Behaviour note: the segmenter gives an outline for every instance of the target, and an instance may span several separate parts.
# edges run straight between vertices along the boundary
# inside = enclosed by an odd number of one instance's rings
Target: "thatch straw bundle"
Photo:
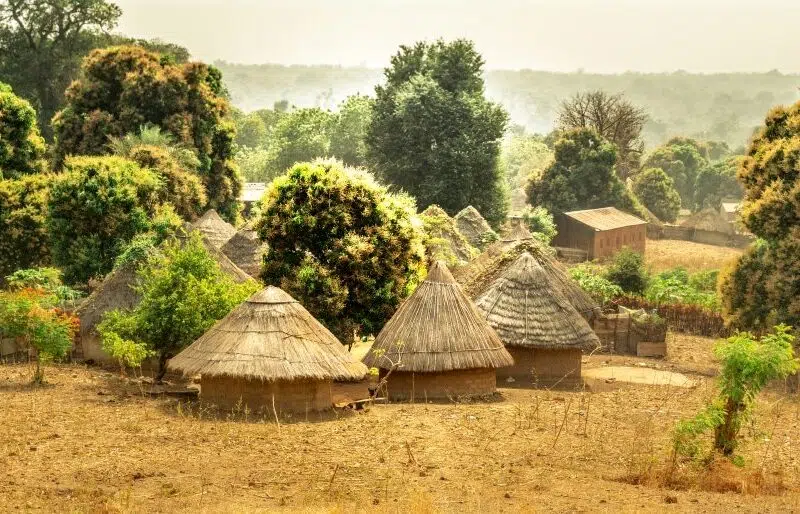
[[[488,223],[482,216],[478,210],[470,205],[456,214],[454,218],[458,230],[467,240],[472,246],[483,249],[489,243],[498,239],[497,235]]]
[[[719,232],[730,235],[734,234],[735,230],[734,226],[728,221],[726,215],[712,208],[707,208],[694,214],[682,222],[680,226],[713,232]]]
[[[368,369],[349,354],[339,340],[292,297],[277,287],[270,286],[249,298],[169,362],[169,368],[181,371],[186,375],[221,376],[269,381],[326,380],[361,380]]]
[[[492,369],[512,365],[513,361],[495,332],[489,326],[456,282],[444,264],[436,262],[431,267],[426,279],[401,306],[379,334],[364,361],[367,366],[387,369],[400,362],[400,370],[404,372],[437,372],[466,369]]]
[[[568,274],[566,268],[554,258],[542,244],[533,239],[499,241],[491,246],[467,266],[456,270],[456,278],[463,287],[466,294],[472,298],[478,298],[496,280],[501,277],[506,270],[522,253],[527,252],[541,265],[550,284],[555,290],[559,291],[584,318],[591,319],[600,313],[599,307],[591,298]]]
[[[594,350],[599,344],[599,340],[587,322],[551,282],[545,270],[529,252],[523,252],[509,268],[482,293],[476,301],[476,306],[484,315],[488,323],[496,332],[505,345],[529,348],[560,349],[578,348],[585,350]]]
[[[208,241],[218,249],[221,249],[236,233],[236,229],[231,225],[221,218],[215,210],[211,209],[198,219],[191,224],[192,229],[200,231]]]
[[[260,275],[262,265],[263,257],[269,245],[261,242],[256,231],[249,228],[243,228],[236,233],[222,248],[222,252],[235,264],[245,272],[254,278]]]

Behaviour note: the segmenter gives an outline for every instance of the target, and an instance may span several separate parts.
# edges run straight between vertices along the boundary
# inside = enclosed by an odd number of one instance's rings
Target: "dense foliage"
[[[638,198],[659,220],[671,223],[675,222],[680,211],[681,205],[681,198],[674,186],[674,180],[659,168],[648,168],[638,173],[633,180],[632,189]]]
[[[229,221],[235,221],[238,215],[241,180],[233,160],[235,128],[229,117],[229,106],[219,70],[201,63],[175,64],[159,55],[134,46],[122,46],[93,51],[83,62],[81,78],[72,83],[66,93],[66,106],[53,119],[56,141],[54,149],[57,162],[61,163],[67,155],[103,155],[111,151],[108,145],[108,137],[122,137],[129,133],[135,133],[144,125],[157,126],[174,138],[176,143],[194,150],[199,161],[198,173],[205,187],[208,201],[204,208],[214,208]]]
[[[36,114],[29,102],[15,95],[10,87],[0,82],[0,180],[10,178],[17,178],[22,175],[42,172],[44,168],[45,143],[39,132],[37,125]]]
[[[644,168],[660,168],[673,180],[675,188],[679,194],[683,205],[690,207],[694,205],[694,190],[699,170],[707,165],[707,161],[701,153],[701,148],[698,142],[692,139],[682,138],[673,138],[664,145],[653,150],[647,157],[643,165]]]
[[[742,187],[738,182],[736,176],[742,158],[738,156],[732,156],[720,161],[712,163],[699,170],[695,181],[693,210],[698,211],[708,208],[720,210],[724,199],[740,199],[742,195]]]
[[[526,226],[534,237],[548,247],[557,234],[557,228],[552,214],[543,207],[540,206],[534,207],[527,206],[521,213],[522,219]]]
[[[714,449],[726,456],[732,456],[738,445],[739,434],[752,411],[753,406],[760,391],[770,381],[785,378],[800,367],[793,353],[792,344],[795,339],[786,325],[777,325],[773,332],[758,339],[746,332],[738,333],[715,347],[715,355],[721,361],[722,367],[718,382],[719,395],[716,400],[694,418],[680,421],[676,427],[673,439],[675,454],[696,458],[701,448],[700,436],[709,431],[714,433]]]
[[[275,126],[271,144],[272,160],[271,167],[278,173],[283,173],[296,163],[307,161],[327,156],[330,149],[330,141],[329,132],[332,121],[331,113],[317,108],[309,108],[296,110],[281,117]]]
[[[492,225],[497,226],[504,218],[507,211],[507,188],[499,162],[500,143],[507,123],[507,114],[500,106],[484,99],[483,60],[470,41],[458,40],[448,43],[441,40],[430,44],[421,42],[411,46],[402,46],[385,71],[386,81],[375,89],[376,95],[366,139],[369,158],[375,168],[390,183],[414,196],[422,209],[436,203],[451,215],[469,205],[474,206]]]
[[[800,326],[800,215],[800,175],[797,164],[800,160],[800,102],[790,107],[776,108],[767,115],[765,125],[753,139],[742,162],[738,177],[744,189],[744,200],[741,211],[741,220],[748,229],[763,240],[751,246],[732,268],[722,277],[721,288],[726,313],[735,326],[761,331],[775,323],[786,323],[796,327]]]
[[[576,281],[584,291],[586,291],[601,307],[623,294],[623,290],[616,284],[607,279],[603,271],[598,266],[588,263],[583,263],[569,269],[569,273],[572,279]]]
[[[372,101],[369,97],[361,95],[354,95],[347,98],[339,107],[338,112],[334,116],[330,129],[330,155],[342,161],[346,166],[367,166],[366,134],[371,120],[372,106]]]
[[[49,188],[54,176],[37,174],[24,176],[16,180],[0,180],[0,277],[21,268],[27,268],[45,265],[50,262],[50,252],[46,222],[46,214]]]
[[[352,341],[354,331],[366,334],[376,334],[415,285],[421,262],[422,251],[418,232],[411,223],[415,210],[411,198],[390,194],[365,172],[345,167],[335,160],[296,164],[285,175],[275,179],[266,193],[257,227],[259,235],[270,246],[264,260],[263,278],[266,283],[278,285],[296,298],[347,345]]]
[[[157,175],[131,161],[118,157],[73,157],[66,160],[63,174],[54,181],[49,195],[47,226],[50,236],[53,261],[63,269],[67,283],[86,282],[90,277],[103,275],[111,270],[116,257],[136,234],[149,230],[157,207],[162,183]]]
[[[163,376],[167,360],[208,330],[211,326],[257,290],[259,286],[254,280],[239,285],[220,269],[219,263],[208,254],[199,234],[193,233],[183,245],[175,239],[166,242],[160,252],[151,253],[144,264],[138,268],[139,290],[142,296],[141,302],[131,311],[111,311],[105,314],[99,330],[104,348],[108,350],[124,365],[137,365],[151,353],[157,354],[159,362],[159,379]]]
[[[622,248],[614,257],[606,272],[606,278],[613,283],[619,286],[623,291],[628,293],[643,294],[647,286],[648,279],[648,275],[644,265],[644,256],[640,253],[627,248]]]
[[[716,287],[717,271],[705,271],[690,275],[682,268],[677,268],[657,274],[648,279],[647,286],[644,297],[657,305],[674,303],[698,305],[713,311],[719,311],[720,305],[719,299],[716,293]]]
[[[627,189],[615,172],[616,152],[614,145],[603,139],[594,131],[587,129],[579,129],[562,134],[555,146],[555,159],[539,176],[532,176],[527,186],[527,196],[530,204],[544,207],[554,214],[575,210],[614,206],[631,213],[640,214],[640,206]]]

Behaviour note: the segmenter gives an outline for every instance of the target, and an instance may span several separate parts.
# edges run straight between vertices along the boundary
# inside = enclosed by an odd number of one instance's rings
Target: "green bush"
[[[605,278],[603,272],[598,266],[587,263],[583,263],[569,269],[570,277],[577,282],[583,290],[587,292],[601,307],[623,294],[622,288]]]
[[[82,296],[81,292],[67,286],[62,283],[62,273],[58,268],[35,268],[18,270],[5,278],[9,290],[19,290],[28,289],[39,290],[55,298],[57,305],[62,306],[74,306],[75,302]]]
[[[0,179],[18,178],[24,175],[44,172],[45,166],[44,157],[45,151],[45,143],[38,130],[36,113],[29,102],[15,95],[9,86],[0,81]]]
[[[162,185],[158,176],[133,162],[119,157],[74,157],[67,160],[64,174],[59,176],[53,183],[49,198],[47,225],[52,245],[53,261],[64,270],[64,278],[69,283],[85,282],[92,277],[104,275],[112,269],[115,259],[135,235],[151,229]]]
[[[632,190],[643,204],[662,221],[672,223],[676,221],[681,207],[681,198],[674,186],[674,180],[659,168],[648,168],[638,173],[633,180]]]
[[[557,234],[557,228],[552,214],[543,207],[539,206],[535,207],[527,206],[521,215],[524,222],[533,235],[541,242],[546,245],[550,244]]]
[[[50,252],[46,220],[47,204],[50,185],[54,181],[54,176],[37,174],[24,176],[16,180],[0,180],[0,277],[19,269],[41,266],[50,264]]]
[[[622,248],[614,257],[606,273],[606,278],[613,283],[619,286],[623,291],[628,293],[643,294],[647,286],[648,277],[647,272],[644,266],[644,258],[642,254],[627,248]]]
[[[715,281],[710,283],[710,276],[716,278],[716,271],[702,272],[691,276],[682,268],[675,268],[652,277],[648,282],[644,296],[648,300],[657,304],[664,304],[677,303],[698,305],[718,312],[721,306],[715,289]]]

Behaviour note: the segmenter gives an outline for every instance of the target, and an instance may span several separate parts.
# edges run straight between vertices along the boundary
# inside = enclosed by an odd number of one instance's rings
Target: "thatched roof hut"
[[[333,380],[361,380],[366,374],[367,368],[352,357],[338,339],[293,298],[277,287],[270,286],[249,298],[169,362],[169,367],[189,375],[199,374],[201,378],[201,399],[227,409],[241,403],[252,409],[272,408],[273,403],[279,411],[325,410],[331,407],[331,385]]]
[[[268,245],[261,242],[256,231],[246,227],[237,232],[222,248],[222,252],[235,264],[250,276],[254,277],[258,277],[260,273],[262,264],[263,256],[266,252]]]
[[[491,246],[467,266],[457,269],[454,275],[469,297],[476,299],[515,262],[522,253],[527,252],[541,265],[551,286],[560,292],[581,315],[590,322],[600,314],[600,309],[596,302],[570,277],[565,267],[550,254],[549,250],[533,238],[526,239],[499,241]]]
[[[219,250],[237,233],[235,227],[223,220],[215,210],[211,209],[198,219],[191,224],[192,229],[200,231],[209,242]]]
[[[728,219],[726,215],[712,208],[706,208],[692,215],[681,223],[681,226],[709,232],[718,232],[727,235],[734,235],[735,229]]]
[[[555,381],[572,383],[580,377],[582,350],[594,350],[599,344],[599,340],[587,322],[570,303],[560,290],[554,286],[544,268],[531,254],[525,251],[476,299],[476,306],[496,332],[514,358],[514,366],[498,371],[498,380],[510,377],[529,383],[546,381],[551,384]]]
[[[514,363],[500,340],[456,282],[444,264],[437,262],[431,266],[427,278],[401,306],[379,334],[363,362],[369,366],[380,368],[385,376],[387,370],[393,369],[388,381],[389,396],[394,399],[421,398],[444,398],[466,395],[470,396],[492,394],[495,390],[495,370]]]
[[[440,207],[436,205],[431,205],[422,212],[419,216],[422,222],[422,229],[426,236],[424,242],[428,256],[433,261],[441,260],[452,266],[464,265],[479,253],[459,231],[454,220]]]
[[[197,230],[201,235],[201,239],[206,250],[209,254],[219,265],[221,270],[232,278],[236,283],[242,283],[248,280],[253,280],[253,277],[247,273],[238,266],[218,247],[208,237],[205,232],[196,228],[194,224],[184,224],[184,232],[180,232],[176,235],[180,241],[184,241],[188,239],[191,232]]]
[[[477,248],[483,249],[489,244],[497,240],[498,236],[488,223],[482,216],[471,204],[456,214],[454,218],[458,230],[467,240],[471,245]]]

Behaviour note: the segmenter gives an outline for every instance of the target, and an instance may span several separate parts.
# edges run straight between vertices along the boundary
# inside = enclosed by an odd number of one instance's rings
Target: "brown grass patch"
[[[743,253],[740,249],[717,246],[679,240],[656,240],[648,239],[646,243],[645,262],[652,272],[659,272],[679,266],[686,268],[690,273],[712,269],[721,269],[726,264],[736,258]]]

